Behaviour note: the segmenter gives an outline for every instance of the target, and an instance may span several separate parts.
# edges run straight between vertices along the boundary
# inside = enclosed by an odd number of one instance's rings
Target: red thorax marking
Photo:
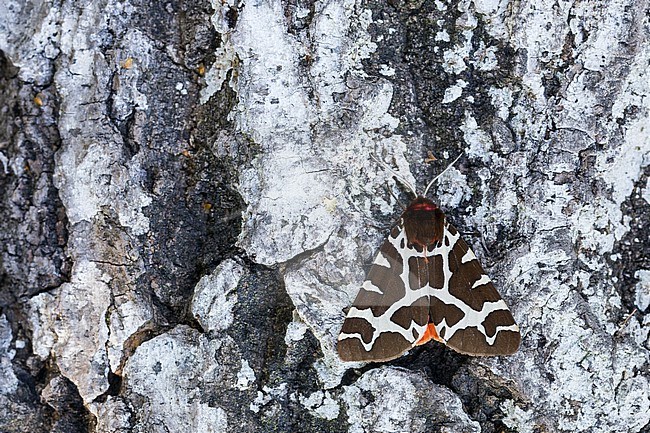
[[[434,211],[437,207],[436,205],[431,203],[424,202],[422,203],[417,203],[410,206],[409,205],[409,210],[416,211]]]

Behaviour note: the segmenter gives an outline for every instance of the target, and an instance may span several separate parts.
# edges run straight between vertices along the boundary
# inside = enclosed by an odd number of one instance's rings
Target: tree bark
[[[88,2],[7,0],[0,13],[0,432],[650,432],[650,138],[650,22],[648,1],[445,1],[376,2],[372,0],[160,2],[97,0]],[[340,362],[334,346],[344,317],[383,238],[411,195],[387,170],[371,159],[373,155],[421,190],[460,153],[462,159],[434,184],[432,196],[470,244],[508,303],[522,331],[522,346],[514,356],[471,358],[432,342],[388,363],[354,364]]]

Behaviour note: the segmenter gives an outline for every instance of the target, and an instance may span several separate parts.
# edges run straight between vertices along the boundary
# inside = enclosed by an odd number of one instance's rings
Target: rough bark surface
[[[89,2],[6,0],[0,10],[0,432],[650,432],[650,7],[647,0],[499,1],[252,0],[175,1],[95,0]],[[343,364],[335,354],[336,335],[379,243],[400,211],[395,196],[408,201],[408,194],[369,155],[375,154],[419,188],[461,151],[465,156],[434,186],[436,202],[463,232],[511,307],[524,336],[520,351],[511,357],[470,358],[431,343],[386,364]],[[440,160],[425,163],[430,151]]]

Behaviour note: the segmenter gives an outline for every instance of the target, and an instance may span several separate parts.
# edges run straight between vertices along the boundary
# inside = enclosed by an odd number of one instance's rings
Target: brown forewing
[[[381,293],[361,288],[353,304],[359,310],[371,310],[373,316],[379,318],[384,323],[391,322],[405,329],[409,329],[412,321],[423,327],[428,322],[429,306],[429,297],[422,297],[412,302],[404,303],[407,289],[401,277],[404,265],[404,258],[390,241],[398,238],[404,227],[400,224],[392,230],[389,238],[383,244],[365,280],[373,284]],[[344,323],[340,334],[349,334],[360,333],[366,343],[370,343],[374,334],[375,340],[370,350],[366,350],[357,338],[347,338],[339,340],[337,347],[340,358],[345,361],[386,361],[397,357],[412,347],[419,337],[417,332],[413,333],[412,338],[406,339],[401,334],[372,328],[364,319],[347,317]],[[421,281],[426,285],[426,265],[416,262],[412,263],[409,272],[409,281]],[[389,318],[387,311],[392,305],[402,304]],[[411,250],[407,245],[397,246]]]
[[[469,245],[460,237],[449,254],[449,265],[451,273],[449,284],[449,293],[466,304],[468,308],[478,311],[482,309],[485,302],[495,302],[502,299],[491,281],[473,288],[474,284],[486,273],[476,258],[463,263],[462,259],[469,250]],[[485,337],[477,327],[468,327],[456,331],[451,338],[447,339],[442,335],[448,346],[461,353],[473,355],[503,355],[515,353],[520,343],[520,335],[518,331],[500,330],[493,344],[489,344]],[[430,315],[434,324],[440,324],[444,317],[447,324],[452,326],[462,319],[465,313],[453,305],[448,305],[432,296]],[[514,325],[515,321],[510,311],[506,309],[499,309],[490,313],[481,324],[488,336],[493,337],[497,331],[497,327]],[[444,283],[442,261],[437,255],[435,260],[430,262],[429,272],[431,276],[432,286],[440,289]],[[451,235],[457,235],[457,230],[449,223],[447,227]]]

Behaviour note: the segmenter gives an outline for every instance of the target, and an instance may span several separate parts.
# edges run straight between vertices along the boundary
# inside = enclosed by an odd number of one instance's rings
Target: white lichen
[[[170,331],[146,342],[139,346],[126,365],[124,371],[124,382],[127,389],[142,396],[142,403],[138,408],[133,427],[137,431],[146,431],[153,425],[165,426],[159,431],[195,431],[219,433],[228,433],[230,423],[224,409],[202,400],[203,388],[212,387],[221,380],[221,367],[215,354],[221,343],[218,339],[209,340],[204,336],[185,326],[178,326]]]
[[[253,370],[250,366],[247,360],[242,359],[241,364],[241,368],[237,374],[237,380],[236,387],[241,390],[248,389],[255,381],[255,374]]]
[[[12,340],[12,333],[10,325],[3,313],[0,317],[0,394],[11,395],[18,389],[18,379],[13,370],[12,361],[15,355],[15,350],[11,348]]]
[[[220,331],[228,328],[233,323],[233,310],[237,300],[236,289],[245,272],[243,266],[235,260],[227,259],[214,269],[212,273],[201,278],[195,287],[191,305],[192,314],[206,331]]]

